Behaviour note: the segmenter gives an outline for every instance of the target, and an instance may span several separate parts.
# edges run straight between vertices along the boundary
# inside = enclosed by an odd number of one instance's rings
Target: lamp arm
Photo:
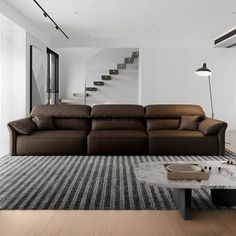
[[[209,88],[210,97],[211,107],[212,118],[214,118],[214,112],[213,107],[212,94],[211,85],[210,76],[208,76]]]

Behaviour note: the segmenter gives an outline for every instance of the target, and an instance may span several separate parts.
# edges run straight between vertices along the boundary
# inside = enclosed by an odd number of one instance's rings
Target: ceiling
[[[102,38],[158,38],[162,37],[181,38],[214,38],[220,34],[236,25],[236,0],[118,0],[38,0],[39,4],[43,7],[71,39]],[[47,33],[51,39],[56,39],[63,36],[57,31],[49,20],[43,16],[41,11],[32,0],[3,0],[27,18],[41,31]]]

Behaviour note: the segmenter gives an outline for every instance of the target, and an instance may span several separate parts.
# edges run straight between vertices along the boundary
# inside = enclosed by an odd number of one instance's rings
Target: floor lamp
[[[210,77],[212,73],[210,69],[208,69],[206,63],[204,63],[203,66],[195,71],[196,74],[203,77],[208,77],[209,88],[210,100],[211,104],[211,108],[212,118],[214,118],[214,114],[213,105],[212,96],[211,83],[211,79]]]

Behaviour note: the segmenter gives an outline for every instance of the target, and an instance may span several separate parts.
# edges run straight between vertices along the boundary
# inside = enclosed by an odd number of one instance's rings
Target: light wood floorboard
[[[43,211],[39,210],[35,211],[30,210],[24,211],[19,210],[15,211],[0,211],[0,235],[3,236],[73,236],[127,236],[206,236],[236,236],[236,211],[226,211],[196,212],[192,221],[184,221],[178,211],[149,211],[145,210],[139,211],[116,211],[112,210],[106,211],[93,211],[73,210],[55,211],[49,210]]]

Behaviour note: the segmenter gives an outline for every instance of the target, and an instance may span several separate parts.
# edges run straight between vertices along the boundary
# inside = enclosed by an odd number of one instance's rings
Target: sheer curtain
[[[0,157],[9,153],[9,133],[7,127],[7,123],[12,120],[20,118],[25,116],[26,110],[26,35],[25,31],[13,22],[8,19],[2,15],[0,15]]]

